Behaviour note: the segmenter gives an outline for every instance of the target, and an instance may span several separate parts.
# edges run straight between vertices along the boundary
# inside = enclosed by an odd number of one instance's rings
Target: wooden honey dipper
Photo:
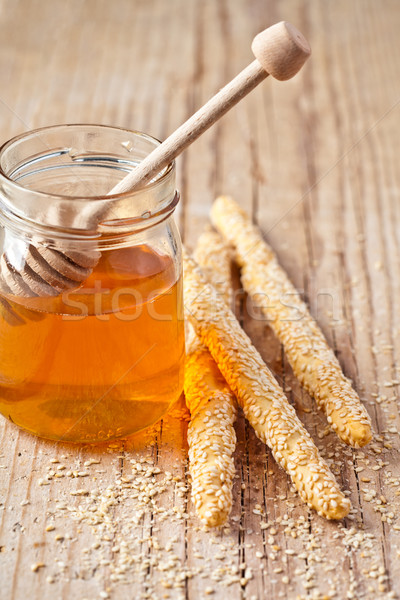
[[[279,80],[288,80],[296,74],[310,55],[310,47],[303,35],[292,24],[282,21],[268,28],[257,35],[252,42],[252,50],[256,59],[242,71],[153,151],[112,189],[108,195],[119,194],[141,188],[163,169],[197,138],[269,75]],[[57,250],[46,247],[27,244],[24,250],[24,265],[20,268],[14,263],[12,247],[6,249],[0,260],[0,285],[5,292],[24,297],[58,295],[64,291],[78,288],[88,277],[100,258],[100,253],[96,251],[81,252],[77,251]],[[98,224],[105,217],[100,212],[97,216]]]

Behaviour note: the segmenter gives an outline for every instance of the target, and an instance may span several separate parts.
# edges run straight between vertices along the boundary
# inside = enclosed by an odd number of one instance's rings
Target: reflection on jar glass
[[[0,150],[0,220],[1,228],[0,317],[0,412],[13,422],[35,434],[55,440],[93,442],[127,435],[155,423],[181,395],[183,383],[184,335],[180,238],[172,214],[179,198],[175,188],[175,172],[173,163],[141,191],[107,197],[108,191],[160,143],[144,134],[104,126],[64,125],[33,131],[8,141]]]

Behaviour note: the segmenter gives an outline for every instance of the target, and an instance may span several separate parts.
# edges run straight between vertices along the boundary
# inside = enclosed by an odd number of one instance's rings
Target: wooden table
[[[231,0],[68,0],[0,0],[1,140],[30,129],[60,122],[97,122],[142,130],[162,139],[251,60],[250,41],[258,31],[283,18],[296,24],[310,41],[314,54],[301,73],[287,83],[267,81],[178,159],[178,184],[183,197],[177,217],[185,243],[191,248],[207,221],[210,206],[217,193],[230,193],[253,215],[318,320],[371,414],[377,437],[362,452],[344,447],[327,427],[326,421],[295,381],[281,348],[263,321],[242,301],[237,306],[243,325],[284,386],[297,411],[351,499],[354,510],[343,523],[329,523],[307,509],[241,415],[238,420],[234,504],[229,529],[214,533],[202,530],[191,505],[187,466],[185,409],[180,406],[152,430],[129,440],[95,448],[59,445],[36,439],[2,419],[0,462],[0,597],[5,600],[86,599],[277,599],[298,600],[395,598],[400,591],[400,483],[398,394],[400,338],[400,208],[399,124],[400,84],[399,2],[395,0],[372,1]]]

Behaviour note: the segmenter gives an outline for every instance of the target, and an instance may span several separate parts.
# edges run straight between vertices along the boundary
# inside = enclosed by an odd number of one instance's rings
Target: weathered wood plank
[[[297,287],[301,290],[373,418],[377,439],[363,451],[346,449],[326,427],[326,421],[294,379],[281,348],[257,313],[242,297],[237,309],[243,325],[286,389],[289,398],[351,498],[355,510],[343,524],[328,523],[308,511],[293,492],[286,477],[240,415],[238,419],[234,503],[230,525],[220,533],[203,532],[190,505],[183,406],[151,430],[139,436],[107,446],[85,448],[37,440],[1,419],[0,484],[0,552],[1,594],[6,600],[61,598],[151,598],[195,600],[208,597],[233,600],[351,598],[391,598],[400,593],[399,428],[398,398],[400,331],[399,141],[397,131],[400,92],[398,32],[400,17],[397,0],[338,2],[289,0],[283,3],[239,0],[232,1],[92,0],[24,0],[0,3],[0,70],[3,84],[0,99],[2,140],[31,128],[59,122],[100,122],[138,129],[163,138],[249,62],[251,37],[263,28],[283,18],[294,22],[310,40],[314,55],[301,73],[288,83],[266,81],[179,159],[176,171],[183,201],[177,215],[186,244],[191,248],[208,219],[208,210],[216,193],[229,193],[236,197],[260,225]],[[46,565],[33,572],[31,566],[42,562]]]

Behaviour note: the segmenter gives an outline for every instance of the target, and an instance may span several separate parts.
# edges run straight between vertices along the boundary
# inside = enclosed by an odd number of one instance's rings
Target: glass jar
[[[183,384],[184,334],[181,274],[181,244],[173,215],[179,196],[175,189],[175,170],[173,162],[141,191],[107,196],[108,192],[149,153],[159,144],[157,140],[139,132],[98,125],[61,125],[36,130],[12,139],[0,148],[0,412],[14,423],[37,435],[52,439],[79,442],[97,442],[131,434],[156,422],[181,395]]]

